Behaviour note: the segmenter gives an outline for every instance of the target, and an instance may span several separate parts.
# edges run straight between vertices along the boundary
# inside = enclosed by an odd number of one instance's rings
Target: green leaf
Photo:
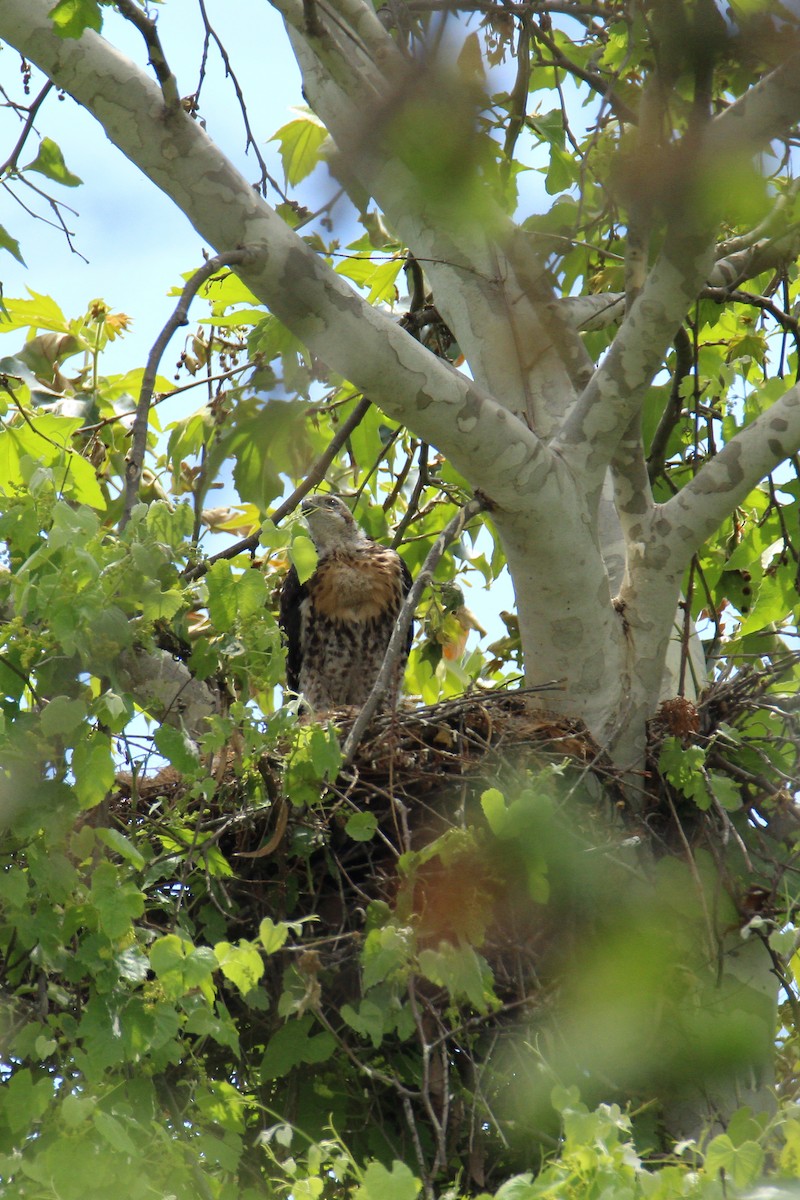
[[[191,773],[197,768],[199,761],[197,749],[185,731],[163,724],[155,731],[154,740],[157,749],[180,773]]]
[[[306,582],[315,572],[318,560],[316,548],[310,538],[302,534],[298,534],[293,539],[289,547],[289,557],[296,570],[301,584]]]
[[[262,615],[268,599],[265,579],[261,571],[254,569],[249,569],[239,576],[237,583],[237,599],[238,613],[241,618],[258,617]]]
[[[481,795],[480,800],[483,811],[490,828],[495,835],[499,834],[506,824],[507,812],[504,794],[496,788],[491,788],[484,791]]]
[[[285,1076],[295,1067],[302,1063],[313,1064],[325,1061],[333,1054],[336,1044],[334,1037],[325,1030],[312,1036],[311,1031],[315,1018],[308,1013],[296,1020],[291,1020],[276,1032],[268,1044],[261,1063],[261,1074],[264,1079],[273,1079]]]
[[[486,1012],[497,1002],[493,992],[491,972],[484,959],[470,946],[457,946],[443,942],[438,950],[423,950],[419,956],[419,968],[425,976],[437,985],[446,987],[454,1000],[465,999],[479,1012]]]
[[[335,728],[330,724],[328,727],[317,726],[312,729],[309,745],[309,750],[312,766],[318,778],[335,778],[341,764],[341,753]]]
[[[363,999],[357,1011],[349,1004],[343,1005],[340,1011],[343,1020],[353,1029],[361,1035],[370,1039],[374,1047],[378,1048],[382,1043],[387,1024],[386,1020],[387,1014],[385,1008],[379,1005],[370,999]]]
[[[146,863],[144,857],[128,838],[116,828],[100,828],[96,831],[98,839],[119,855],[138,869],[142,869]]]
[[[726,811],[733,812],[742,808],[743,802],[741,788],[732,778],[718,772],[708,771],[708,779],[713,795]]]
[[[98,914],[101,927],[110,938],[115,939],[122,937],[129,932],[132,921],[143,914],[145,897],[131,881],[122,879],[119,870],[110,862],[101,862],[92,873],[91,901]]]
[[[366,937],[362,953],[363,979],[364,988],[368,989],[387,978],[401,976],[408,972],[413,944],[413,934],[409,928],[399,928],[395,925],[390,924],[383,928],[371,930]]]
[[[711,802],[704,773],[705,753],[701,747],[697,746],[684,747],[679,738],[667,737],[664,742],[659,758],[659,769],[666,775],[667,779],[689,799],[694,799],[699,808],[706,810]]]
[[[374,835],[378,827],[378,820],[372,812],[359,812],[351,815],[345,826],[345,833],[354,840],[361,842],[369,841]]]
[[[415,1200],[422,1188],[421,1182],[404,1163],[394,1160],[390,1171],[378,1161],[370,1162],[363,1175],[363,1181],[356,1191],[354,1200]]]
[[[68,187],[75,187],[81,185],[83,181],[67,169],[62,153],[58,145],[48,137],[43,137],[36,157],[22,169],[35,171],[58,183]]]
[[[577,175],[574,155],[559,147],[553,146],[551,150],[550,164],[546,176],[546,189],[549,195],[557,194],[566,190],[576,181]]]
[[[243,995],[249,993],[256,985],[264,973],[264,962],[260,951],[254,944],[242,939],[238,946],[225,941],[217,943],[213,948],[219,966],[226,978],[233,982]]]
[[[122,1153],[133,1157],[138,1155],[138,1149],[119,1120],[100,1109],[95,1109],[92,1115],[93,1124],[104,1140],[114,1149]]]
[[[155,940],[150,948],[149,952],[151,967],[159,978],[175,970],[181,970],[186,956],[186,946],[182,939],[174,934],[169,934]]]
[[[289,931],[289,925],[283,922],[276,924],[268,917],[264,917],[261,922],[259,928],[259,938],[267,954],[273,954],[284,945],[288,937]]]
[[[722,1171],[731,1178],[737,1187],[746,1187],[754,1182],[761,1173],[765,1157],[763,1149],[756,1142],[748,1140],[736,1147],[726,1133],[713,1138],[707,1147],[704,1166],[709,1175],[715,1175]]]
[[[86,703],[81,700],[71,699],[65,696],[55,696],[44,709],[41,716],[42,731],[49,737],[72,734],[86,719],[87,715]]]
[[[281,127],[271,140],[279,142],[279,149],[287,184],[294,186],[308,176],[318,164],[320,160],[319,150],[328,135],[324,126],[310,110],[297,107],[293,110],[301,114],[298,118]]]
[[[11,1131],[15,1133],[28,1130],[35,1120],[43,1115],[52,1099],[53,1087],[51,1080],[45,1078],[34,1083],[31,1071],[26,1068],[15,1072],[4,1086],[2,1103],[3,1113]]]
[[[404,264],[404,259],[399,257],[376,263],[369,257],[356,256],[338,265],[336,272],[352,280],[361,287],[369,289],[368,301],[372,304],[384,302],[393,302],[397,297],[396,279]]]
[[[52,297],[28,289],[31,299],[10,299],[6,302],[9,315],[5,317],[1,324],[3,332],[14,329],[34,328],[38,330],[49,330],[62,333],[70,333],[70,324],[63,312]]]
[[[228,563],[224,561],[218,561],[212,565],[206,576],[207,598],[207,606],[211,622],[217,632],[229,632],[235,623],[238,609],[236,580]]]
[[[115,775],[115,765],[110,740],[107,735],[96,732],[75,746],[72,758],[72,769],[75,779],[75,791],[82,809],[90,809],[103,800],[113,784]]]
[[[0,248],[9,251],[22,265],[26,265],[21,254],[19,243],[16,239],[12,237],[2,225],[0,225]],[[4,305],[3,310],[6,311]]]
[[[93,704],[93,715],[103,724],[111,729],[115,733],[120,733],[132,714],[123,696],[109,689],[96,698]]]
[[[79,504],[84,504],[101,512],[106,510],[107,506],[106,500],[97,478],[95,469],[89,461],[76,453],[69,453],[66,458],[67,473],[62,485],[64,495]]]
[[[60,37],[75,38],[80,37],[84,30],[89,29],[100,32],[102,25],[102,16],[98,0],[60,0],[49,14]]]

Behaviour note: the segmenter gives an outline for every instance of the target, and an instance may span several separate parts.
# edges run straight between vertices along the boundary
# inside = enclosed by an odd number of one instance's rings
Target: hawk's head
[[[358,545],[367,540],[365,534],[356,523],[350,511],[340,498],[331,494],[312,494],[302,500],[301,509],[310,531],[312,539],[318,552],[322,554],[337,549],[344,549]]]

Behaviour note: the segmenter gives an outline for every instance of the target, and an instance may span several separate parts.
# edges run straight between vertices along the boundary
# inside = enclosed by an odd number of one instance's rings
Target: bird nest
[[[291,1014],[313,1012],[356,1064],[363,1061],[365,1086],[375,1092],[375,1079],[406,1081],[406,1046],[400,1037],[386,1037],[371,1060],[365,1032],[352,1023],[375,990],[366,965],[370,939],[385,935],[413,948],[386,985],[408,992],[420,1038],[442,1047],[442,1063],[451,1081],[440,1094],[429,1080],[421,1089],[424,1112],[437,1112],[442,1140],[450,1122],[453,1144],[461,1145],[449,1089],[459,1092],[458,1073],[478,1078],[489,1042],[499,1055],[551,1036],[550,1022],[565,976],[596,949],[621,912],[636,920],[636,897],[649,894],[646,874],[656,852],[689,859],[700,840],[734,843],[748,816],[701,810],[660,776],[657,759],[667,737],[684,745],[711,745],[717,718],[729,725],[758,700],[759,681],[711,689],[700,704],[667,702],[652,724],[649,764],[632,805],[630,779],[622,779],[582,724],[537,708],[547,697],[525,689],[470,694],[441,704],[384,714],[371,722],[351,758],[302,805],[291,801],[289,750],[264,752],[257,773],[240,771],[233,755],[217,765],[218,786],[195,791],[171,768],[148,778],[120,778],[108,814],[129,829],[144,822],[157,859],[147,869],[160,884],[147,913],[148,931],[172,931],[179,921],[210,942],[254,939],[265,916],[292,923],[293,935],[266,960],[257,1002],[229,991],[225,1001],[236,1020],[244,1058],[259,1058]],[[477,976],[440,977],[425,962],[447,962],[448,947],[480,964]],[[734,898],[743,924],[753,916],[744,901],[773,906],[776,881]],[[500,1085],[484,1107],[475,1092],[476,1129],[488,1129],[504,1103]],[[373,1122],[389,1122],[398,1100],[391,1088],[374,1101]],[[333,714],[342,744],[352,724],[353,713]],[[721,890],[732,897],[739,886],[720,874]],[[519,1121],[515,1109],[503,1127],[510,1138]],[[484,966],[492,997],[481,1005]]]
[[[191,800],[181,775],[170,766],[149,777],[119,776],[109,809],[120,824],[152,822],[151,843],[164,845],[171,811],[178,805],[195,821],[195,892],[188,905],[198,908],[210,898],[233,932],[256,929],[264,912],[289,921],[316,914],[314,945],[322,945],[320,961],[342,980],[355,970],[367,910],[374,902],[413,911],[421,944],[464,938],[479,941],[505,994],[519,998],[520,953],[529,976],[541,932],[531,929],[508,898],[506,867],[471,834],[476,825],[486,827],[480,798],[495,787],[512,798],[525,781],[546,774],[562,796],[575,794],[588,827],[597,813],[621,808],[624,798],[617,773],[580,722],[532,708],[530,699],[542,700],[541,688],[475,693],[423,708],[393,711],[373,719],[352,758],[335,778],[320,784],[318,802],[297,806],[284,792],[285,762],[279,752],[262,756],[260,789],[239,777],[232,756],[218,772],[219,783],[212,802]],[[202,862],[218,849],[233,870],[227,878],[202,878]],[[355,717],[352,711],[332,714],[343,743]]]

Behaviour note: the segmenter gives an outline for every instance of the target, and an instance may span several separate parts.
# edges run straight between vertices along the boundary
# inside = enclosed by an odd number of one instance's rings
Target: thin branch
[[[214,41],[223,63],[226,76],[231,80],[239,105],[245,132],[245,154],[252,149],[261,173],[261,191],[263,196],[267,182],[279,196],[284,203],[292,204],[287,195],[269,172],[265,161],[260,151],[249,122],[245,98],[225,47],[209,20],[204,0],[198,0],[201,16],[205,31],[205,36],[200,74],[195,96],[199,100],[205,73],[208,44],[210,40]]]
[[[325,450],[317,459],[303,480],[270,516],[272,523],[277,525],[287,515],[294,510],[306,494],[322,481],[330,464],[340,448],[363,419],[372,404],[368,398],[362,398],[349,417],[342,425]],[[259,544],[262,526],[256,532],[212,556],[203,563],[197,564],[185,572],[185,579],[192,580],[205,574],[216,561],[232,559],[242,553],[254,551]]]
[[[418,514],[419,503],[423,490],[428,484],[429,479],[428,472],[428,457],[429,447],[427,442],[421,442],[419,447],[418,464],[418,475],[405,512],[395,531],[390,545],[392,549],[396,549],[401,543],[406,530],[411,522]]]
[[[161,358],[171,338],[178,328],[188,324],[188,310],[197,292],[205,281],[224,266],[242,263],[252,256],[252,251],[241,248],[214,256],[198,269],[186,284],[174,312],[160,333],[149,354],[142,382],[138,404],[131,432],[131,449],[126,460],[124,507],[119,529],[125,529],[138,495],[146,449],[148,420],[155,382]]]
[[[530,56],[531,22],[530,16],[526,14],[521,17],[517,46],[517,66],[515,82],[510,94],[510,117],[506,130],[503,149],[510,168],[517,140],[526,118],[526,108],[530,84]]]
[[[439,535],[430,550],[401,607],[379,672],[369,696],[353,725],[343,747],[343,766],[350,762],[369,723],[376,711],[390,683],[397,661],[404,648],[414,612],[425,588],[432,579],[436,568],[448,546],[459,537],[470,520],[488,505],[484,497],[476,496],[459,510]]]
[[[783,328],[794,335],[796,343],[800,334],[800,321],[789,313],[783,310],[766,296],[737,289],[730,290],[724,287],[712,287],[708,286],[700,294],[701,298],[713,300],[721,304],[730,302],[753,306],[762,310],[770,315]]]
[[[76,211],[61,201],[57,201],[40,188],[33,184],[27,174],[21,173],[14,176],[14,181],[23,184],[46,202],[55,215],[56,221],[51,221],[24,203],[9,184],[9,180],[0,178],[0,184],[17,204],[30,216],[35,220],[41,221],[52,228],[60,230],[63,234],[71,252],[79,257],[88,265],[88,259],[77,250],[73,243],[74,231],[69,230],[61,213],[62,208],[69,212],[72,216],[77,216]]]
[[[144,11],[130,0],[117,0],[116,6],[122,15],[139,30],[143,37],[147,48],[149,61],[155,72],[167,109],[171,111],[183,110],[176,79],[169,66],[158,35],[156,21],[148,18]]]
[[[52,81],[48,79],[39,94],[28,109],[21,133],[16,144],[7,159],[0,167],[0,176],[4,175],[11,169],[16,168],[18,158],[32,129],[35,118],[44,100],[54,85]]]
[[[674,341],[675,354],[676,354],[669,399],[660,419],[651,443],[647,459],[647,470],[651,485],[662,471],[664,467],[669,439],[679,420],[682,411],[681,396],[681,384],[691,369],[693,362],[693,352],[692,343],[683,325],[677,331]]]
[[[618,120],[627,125],[636,125],[638,121],[637,114],[615,91],[618,80],[613,78],[606,78],[598,72],[579,65],[567,57],[552,38],[538,25],[535,31],[536,40],[544,45],[552,57],[552,65],[559,67],[568,74],[588,85],[607,104]],[[535,10],[540,11],[537,4]]]
[[[666,539],[671,545],[676,567],[687,561],[735,507],[742,502],[752,488],[781,462],[795,452],[800,445],[800,385],[795,385],[752,422],[740,430],[713,458],[706,461],[694,477],[660,509],[660,517],[668,522]]]
[[[715,157],[720,154],[741,156],[758,150],[772,139],[788,133],[800,116],[800,52],[795,52],[778,67],[748,90],[710,123],[709,130],[700,148],[704,157]]]

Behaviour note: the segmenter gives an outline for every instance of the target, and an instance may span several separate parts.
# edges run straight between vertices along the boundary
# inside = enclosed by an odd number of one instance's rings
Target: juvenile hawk
[[[287,680],[290,690],[302,693],[313,710],[322,711],[340,706],[364,704],[379,672],[398,612],[412,582],[408,569],[396,551],[378,545],[358,526],[344,502],[336,496],[319,494],[305,497],[301,507],[319,556],[315,573],[302,585],[294,567],[289,570],[281,590],[279,619],[288,639]],[[395,704],[413,633],[410,627],[405,651],[399,658],[393,683],[386,692],[389,702]]]

